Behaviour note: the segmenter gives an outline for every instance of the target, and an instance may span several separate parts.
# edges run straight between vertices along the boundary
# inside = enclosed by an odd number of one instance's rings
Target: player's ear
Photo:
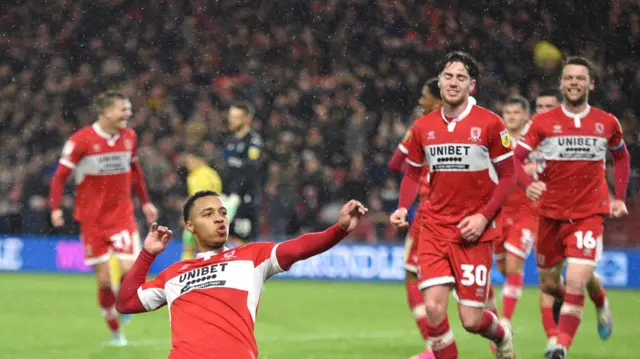
[[[185,226],[189,232],[193,233],[194,232],[194,228],[193,224],[190,220],[185,223]]]
[[[593,91],[595,87],[595,82],[592,78],[592,80],[590,80],[589,89],[591,91]]]
[[[470,94],[474,94],[475,93],[476,85],[476,81],[475,79],[471,79],[470,84]]]

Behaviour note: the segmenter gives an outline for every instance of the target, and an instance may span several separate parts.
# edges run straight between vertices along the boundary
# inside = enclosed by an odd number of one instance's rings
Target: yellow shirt
[[[222,182],[220,177],[214,169],[206,165],[203,165],[189,173],[187,177],[187,185],[188,195],[190,196],[199,191],[207,190],[211,190],[221,194],[222,192]]]

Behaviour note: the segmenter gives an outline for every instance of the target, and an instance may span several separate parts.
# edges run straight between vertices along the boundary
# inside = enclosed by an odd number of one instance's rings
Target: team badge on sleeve
[[[407,130],[403,139],[402,142],[405,143],[409,140],[411,134],[411,130],[409,130],[411,129]]]
[[[250,160],[257,160],[260,156],[260,150],[258,147],[252,146],[248,148],[248,156]]]
[[[511,139],[509,135],[507,130],[506,129],[500,132],[500,133],[502,145],[506,148],[511,148]]]

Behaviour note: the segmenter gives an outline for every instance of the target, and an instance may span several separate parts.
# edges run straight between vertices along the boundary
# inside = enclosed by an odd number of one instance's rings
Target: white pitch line
[[[391,332],[379,332],[356,334],[352,333],[348,334],[340,334],[318,333],[299,335],[290,335],[276,336],[258,337],[257,339],[258,345],[262,342],[295,342],[318,341],[348,340],[371,339],[388,339],[405,338],[414,335],[414,331],[395,331]],[[163,339],[157,338],[151,339],[144,339],[128,341],[128,346],[150,346],[169,345],[171,341],[170,338]],[[104,346],[109,346],[106,342]]]

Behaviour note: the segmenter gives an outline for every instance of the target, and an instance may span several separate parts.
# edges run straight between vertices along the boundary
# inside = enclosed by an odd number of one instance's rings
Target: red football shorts
[[[404,248],[404,268],[408,271],[414,273],[418,273],[418,236],[413,236],[411,230],[414,227],[419,227],[419,223],[414,223],[411,227],[408,234],[405,239]]]
[[[134,260],[141,249],[141,245],[135,222],[128,223],[124,222],[121,226],[104,228],[95,224],[89,225],[83,225],[81,222],[81,239],[84,249],[85,260],[84,261],[86,265],[93,265],[109,261],[109,255],[113,252],[118,259],[125,259]]]
[[[603,246],[604,218],[600,215],[595,215],[586,218],[574,220],[557,220],[549,218],[540,217],[539,222],[539,237],[535,244],[536,251],[537,263],[539,270],[547,270],[553,268],[556,264],[560,263],[566,258],[569,263],[581,263],[596,266],[602,256]]]
[[[502,222],[502,235],[496,239],[495,243],[494,252],[496,260],[500,260],[505,259],[506,251],[524,260],[526,260],[530,253],[536,240],[539,226],[537,216],[525,216],[527,217],[515,218],[507,217],[501,218]]]
[[[421,205],[418,209],[413,222],[410,226],[407,235],[405,239],[404,256],[404,268],[408,271],[415,273],[419,272],[418,271],[418,246],[420,235],[420,231],[422,224],[420,219],[422,216],[423,206]]]
[[[455,290],[454,294],[460,304],[471,307],[484,308],[491,282],[491,274],[493,255],[493,240],[486,240],[473,243],[461,243],[453,242],[447,239],[436,239],[434,235],[420,240],[419,251],[419,275],[420,281],[419,288],[423,290],[432,286],[453,284]],[[428,226],[423,226],[420,233],[421,237],[431,234]],[[483,235],[495,235],[495,231],[490,230]]]

